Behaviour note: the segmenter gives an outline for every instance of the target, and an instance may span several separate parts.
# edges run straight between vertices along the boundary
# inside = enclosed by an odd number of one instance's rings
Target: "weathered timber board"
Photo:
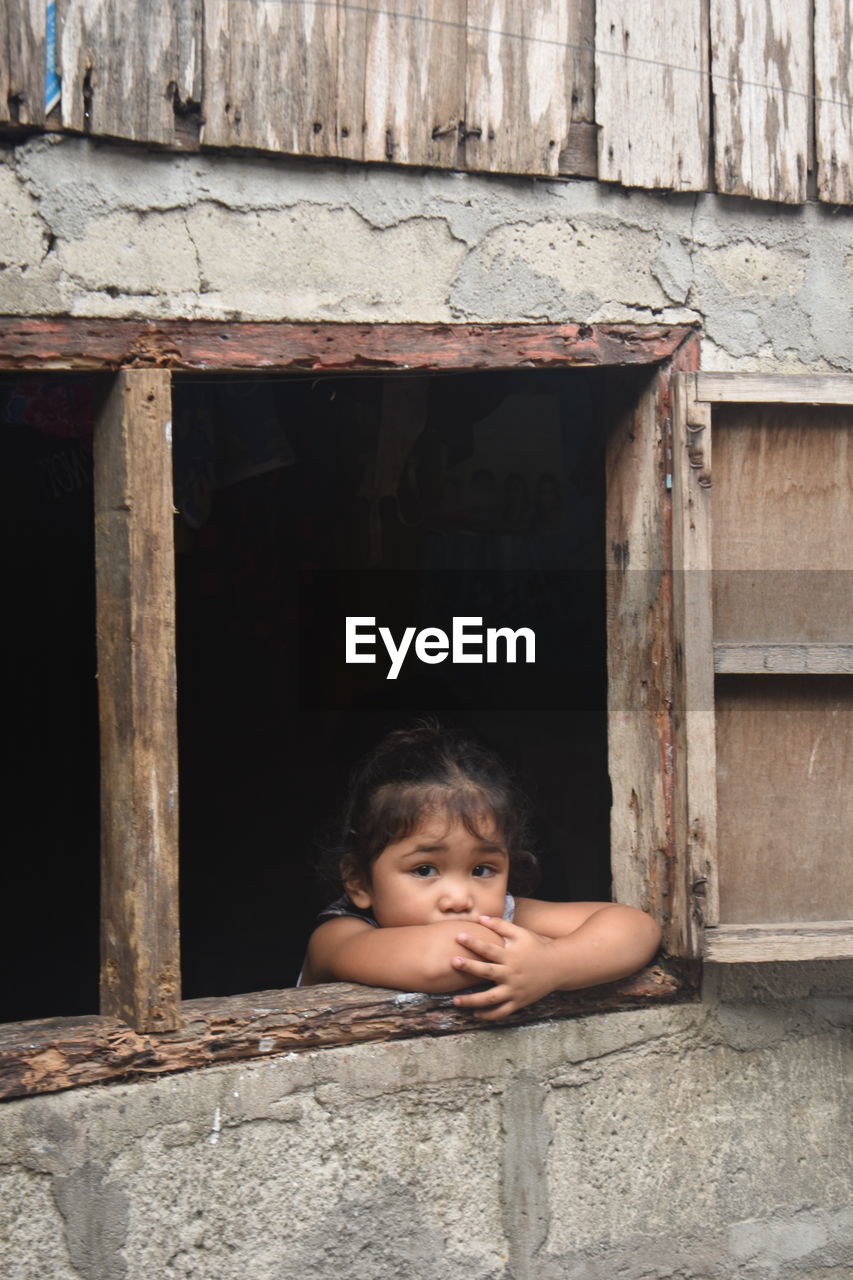
[[[171,462],[171,393],[169,372],[157,369],[121,370],[94,428],[96,611],[101,769],[101,1012],[121,1018],[140,1031],[168,1030],[179,1025],[180,979],[178,896],[178,830],[173,518]]]
[[[172,145],[176,140],[176,113],[199,101],[201,94],[201,60],[202,0],[146,0],[145,4],[125,5],[112,0],[80,0],[64,7],[61,48],[63,126],[74,130],[144,142]]]
[[[366,17],[366,46],[363,73],[364,95],[364,125],[363,158],[368,161],[386,161],[435,167],[456,167],[459,126],[465,114],[466,0],[395,0],[395,4],[368,10]],[[356,68],[349,62],[345,75],[356,75]]]
[[[63,1018],[0,1026],[0,1098],[12,1098],[102,1082],[133,1079],[323,1047],[493,1029],[524,1023],[696,999],[698,974],[690,967],[666,959],[619,983],[578,992],[556,993],[497,1024],[486,1024],[452,1005],[450,996],[429,996],[340,984],[256,993],[228,998],[187,1001],[182,1004],[182,1026],[177,1030],[155,1035],[138,1034],[114,1017]]]
[[[684,921],[686,953],[693,956],[700,955],[702,926],[717,920],[715,735],[712,642],[711,551],[711,421],[709,408],[693,398],[694,377],[689,375],[677,378],[673,420],[672,467],[675,664],[676,671],[674,707],[676,775],[675,816],[676,846],[683,861],[676,889],[680,902],[678,916]]]
[[[696,373],[696,400],[712,403],[771,404],[853,404],[853,374],[784,374],[778,375],[759,373]]]
[[[596,120],[599,125],[598,176],[603,181],[618,182],[626,186],[680,190],[706,190],[709,182],[709,105],[707,0],[680,0],[676,3],[649,4],[646,0],[596,0]]]
[[[611,818],[611,864],[615,899],[648,910],[665,927],[670,904],[669,857],[670,836],[666,760],[671,728],[669,709],[672,698],[669,636],[671,632],[671,586],[667,570],[669,558],[664,489],[666,439],[660,409],[663,389],[657,379],[637,397],[636,387],[624,387],[609,379],[600,413],[609,426],[606,465],[607,507],[606,547],[608,702],[608,756],[612,795]]]
[[[720,922],[735,924],[853,919],[853,683],[848,676],[758,676],[724,676],[717,681],[717,762]]]
[[[753,0],[711,0],[711,52],[716,186],[728,194],[799,204],[806,200],[811,98],[811,0],[787,0],[783,3],[757,3]]]
[[[853,958],[853,920],[837,922],[795,922],[788,924],[751,925],[722,925],[708,930],[705,936],[705,959],[720,963],[747,963],[847,959]]]
[[[728,644],[714,643],[714,669],[717,674],[853,674],[853,644],[833,644],[791,643],[782,645],[770,643]],[[847,591],[853,590],[853,571],[846,586]]]
[[[0,123],[10,122],[25,125],[38,125],[44,123],[46,1],[42,0],[5,0],[0,9]]]
[[[336,156],[357,161],[363,160],[367,123],[365,111],[365,75],[368,27],[370,16],[366,5],[337,4],[337,46],[334,99],[335,103],[335,126]]]
[[[530,368],[564,365],[649,364],[667,359],[694,331],[686,326],[584,325],[364,325],[334,324],[304,325],[272,322],[236,323],[205,321],[142,321],[0,317],[0,369],[110,369],[126,366],[152,366],[179,369],[239,369],[305,371]]]
[[[291,3],[280,0],[204,0],[204,84],[201,143],[221,147],[243,147],[290,153],[327,156],[337,154],[336,93],[339,66],[338,49],[338,9],[334,3]],[[347,73],[359,77],[360,71],[356,63]]]
[[[853,204],[853,0],[815,0],[814,25],[815,127],[818,195],[821,200],[842,204]]]
[[[563,0],[541,0],[535,5],[522,0],[468,0],[468,27],[464,127],[460,143],[461,166],[475,170],[553,175],[560,171],[560,158],[569,141],[575,93],[588,110],[590,88],[576,84],[578,74],[589,76],[589,64],[582,55],[589,38],[589,9]]]

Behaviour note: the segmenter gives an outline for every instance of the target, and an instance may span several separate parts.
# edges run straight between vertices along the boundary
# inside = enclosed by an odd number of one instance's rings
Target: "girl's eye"
[[[413,873],[416,877],[427,878],[437,874],[436,868],[429,864],[422,864],[412,869]]]
[[[497,869],[486,864],[479,864],[473,868],[472,875],[479,878],[488,878],[497,874]]]

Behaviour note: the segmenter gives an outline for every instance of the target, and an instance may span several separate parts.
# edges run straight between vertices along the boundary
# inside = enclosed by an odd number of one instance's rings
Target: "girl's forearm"
[[[554,938],[547,950],[547,963],[552,972],[555,990],[573,990],[605,984],[630,975],[651,961],[660,944],[660,929],[648,915],[632,908],[614,904],[601,907],[579,927],[568,935]]]
[[[393,928],[373,929],[359,933],[345,942],[333,958],[334,980],[358,982],[367,985],[431,993],[457,992],[472,984],[472,978],[453,968],[452,958],[464,949],[455,939],[461,924],[455,921],[445,921],[432,924]],[[484,939],[495,936],[486,928],[467,919],[464,923],[468,932]]]

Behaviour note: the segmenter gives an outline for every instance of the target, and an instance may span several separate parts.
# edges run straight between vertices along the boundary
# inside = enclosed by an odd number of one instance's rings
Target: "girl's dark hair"
[[[528,893],[538,879],[538,862],[528,846],[529,828],[527,801],[499,759],[486,748],[428,719],[389,734],[358,766],[352,776],[338,836],[324,857],[326,873],[340,886],[345,879],[368,886],[372,864],[386,846],[411,834],[426,810],[434,808],[461,822],[471,834],[480,837],[484,817],[495,822],[509,858],[509,891],[516,893]]]

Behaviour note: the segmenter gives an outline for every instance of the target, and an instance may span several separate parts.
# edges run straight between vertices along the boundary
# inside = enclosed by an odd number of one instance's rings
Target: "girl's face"
[[[387,846],[372,864],[369,887],[347,886],[349,897],[362,909],[371,908],[380,927],[405,926],[451,920],[473,920],[482,915],[502,917],[504,909],[509,870],[509,859],[493,822],[484,818],[480,836],[471,835],[460,819],[448,819],[445,813],[433,811],[424,815],[411,835]]]

